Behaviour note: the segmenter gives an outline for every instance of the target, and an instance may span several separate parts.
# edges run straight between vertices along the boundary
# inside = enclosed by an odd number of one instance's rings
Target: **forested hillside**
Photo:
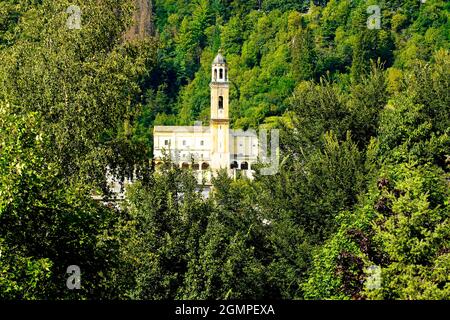
[[[231,109],[236,127],[256,126],[282,116],[286,110],[291,110],[289,100],[301,81],[318,80],[322,77],[337,81],[344,90],[372,68],[369,60],[380,61],[384,69],[391,68],[389,73],[393,88],[402,71],[408,68],[415,59],[430,61],[433,52],[440,48],[448,46],[447,4],[443,1],[429,1],[426,5],[416,1],[330,1],[323,7],[318,3],[309,6],[309,1],[172,1],[156,0],[155,5],[155,21],[161,42],[160,58],[168,75],[163,84],[170,87],[161,89],[172,103],[172,109],[159,112],[158,123],[188,123],[199,118],[208,121],[210,63],[220,47],[230,64],[230,78],[233,84]],[[378,4],[381,9],[381,30],[368,30],[366,22],[370,14],[366,13],[368,6]],[[168,111],[181,116],[167,119],[164,115]],[[171,89],[175,86],[175,95]]]
[[[0,2],[0,299],[392,299],[450,299],[450,276],[450,2],[441,0],[366,1],[360,0],[323,1],[241,0],[83,0],[9,0]],[[153,125],[188,125],[197,120],[209,123],[211,62],[220,49],[229,62],[231,87],[231,120],[234,128],[280,128],[280,170],[273,176],[261,175],[257,169],[254,180],[230,179],[224,172],[215,179],[211,197],[203,197],[190,173],[172,167],[169,161],[156,173],[151,161]],[[124,179],[135,171],[139,179],[127,191],[127,198],[119,208],[92,200],[92,194],[108,194],[104,171],[109,167]],[[68,290],[66,269],[73,264],[81,268],[81,289]],[[380,271],[379,286],[366,286],[374,268]],[[380,28],[370,26],[374,22],[372,5],[380,6]],[[80,7],[78,29],[76,11],[66,10],[72,5]]]

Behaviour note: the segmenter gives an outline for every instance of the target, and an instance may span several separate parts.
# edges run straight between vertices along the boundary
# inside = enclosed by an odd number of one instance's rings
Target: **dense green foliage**
[[[82,29],[66,28],[68,1],[41,1],[9,0],[0,2],[0,299],[232,299],[257,298],[312,299],[450,299],[450,74],[449,3],[441,0],[415,1],[390,1],[172,0],[152,0],[154,35],[126,40],[123,35],[132,26],[133,0],[78,1],[82,14]],[[168,160],[160,171],[154,171],[151,164],[153,124],[191,124],[194,120],[209,121],[210,64],[220,47],[230,66],[232,123],[235,128],[280,128],[280,170],[276,175],[264,176],[257,170],[254,180],[232,179],[222,172],[214,181],[210,197],[203,196],[190,173],[173,167]],[[138,178],[119,207],[93,200],[91,194],[108,192],[104,174],[109,166],[123,179],[135,172]],[[81,290],[68,290],[66,268],[73,264],[81,267]],[[381,29],[367,29],[368,5],[381,5]],[[373,265],[381,269],[381,284],[377,289],[366,286]]]
[[[173,101],[172,114],[179,114],[178,119],[160,115],[157,119],[158,123],[188,123],[199,118],[208,122],[210,65],[216,51],[221,48],[231,65],[230,78],[233,84],[231,107],[232,119],[236,127],[256,127],[260,124],[281,116],[290,106],[289,99],[300,81],[313,79],[318,80],[323,76],[338,79],[340,88],[346,88],[350,82],[360,80],[371,68],[370,60],[379,61],[385,68],[394,67],[397,72],[399,68],[407,67],[417,58],[428,62],[435,49],[448,47],[448,4],[443,1],[428,1],[425,6],[418,1],[329,1],[325,8],[317,5],[309,7],[309,1],[294,1],[299,4],[297,8],[285,1],[233,1],[228,5],[221,5],[223,1],[199,1],[187,6],[180,5],[185,1],[162,1],[156,1],[156,17],[162,41],[162,62],[177,73],[177,79],[167,79],[175,86],[181,86],[179,96],[173,98],[170,90],[166,90],[169,99]],[[369,16],[365,11],[370,4],[379,4],[382,11],[382,30],[367,30],[366,23]],[[258,9],[258,2],[263,10],[251,10]]]

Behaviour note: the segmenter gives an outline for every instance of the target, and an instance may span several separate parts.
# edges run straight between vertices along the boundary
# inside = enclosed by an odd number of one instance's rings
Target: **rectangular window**
[[[183,146],[186,146],[186,140],[183,140]]]
[[[165,140],[164,143],[165,146],[168,146],[169,144],[169,140]]]
[[[204,146],[204,141],[202,139],[200,142],[201,147],[202,146]]]

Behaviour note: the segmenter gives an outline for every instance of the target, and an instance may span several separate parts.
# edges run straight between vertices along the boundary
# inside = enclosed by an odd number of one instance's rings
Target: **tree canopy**
[[[450,3],[442,0],[374,1],[186,0],[154,0],[145,5],[135,0],[41,1],[0,1],[0,299],[450,299],[450,56],[448,22]],[[207,198],[189,171],[174,167],[167,158],[159,171],[152,164],[152,129],[154,125],[188,125],[197,120],[209,122],[211,61],[220,48],[229,61],[231,87],[231,122],[234,129],[276,128],[280,130],[280,162],[277,174],[266,176],[256,165],[254,179],[232,178],[220,171]],[[107,169],[123,180],[133,176],[136,182],[126,189],[126,199],[119,203],[94,200],[93,195],[108,197]],[[81,268],[81,290],[71,290],[67,285],[69,266]],[[380,28],[368,28],[371,4],[380,6]],[[68,26],[71,4],[80,8],[80,28]],[[138,22],[152,32],[134,34]],[[144,23],[132,18],[146,16]]]

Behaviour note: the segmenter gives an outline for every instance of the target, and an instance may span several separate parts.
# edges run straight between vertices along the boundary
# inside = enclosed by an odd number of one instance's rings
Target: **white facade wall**
[[[164,159],[164,151],[175,164],[185,169],[191,169],[200,181],[206,177],[209,183],[212,177],[219,169],[226,168],[231,176],[243,175],[252,178],[252,165],[258,161],[258,137],[255,131],[229,130],[229,92],[228,69],[225,58],[219,53],[212,64],[211,95],[211,122],[209,127],[199,126],[154,126],[154,158],[157,165]]]

